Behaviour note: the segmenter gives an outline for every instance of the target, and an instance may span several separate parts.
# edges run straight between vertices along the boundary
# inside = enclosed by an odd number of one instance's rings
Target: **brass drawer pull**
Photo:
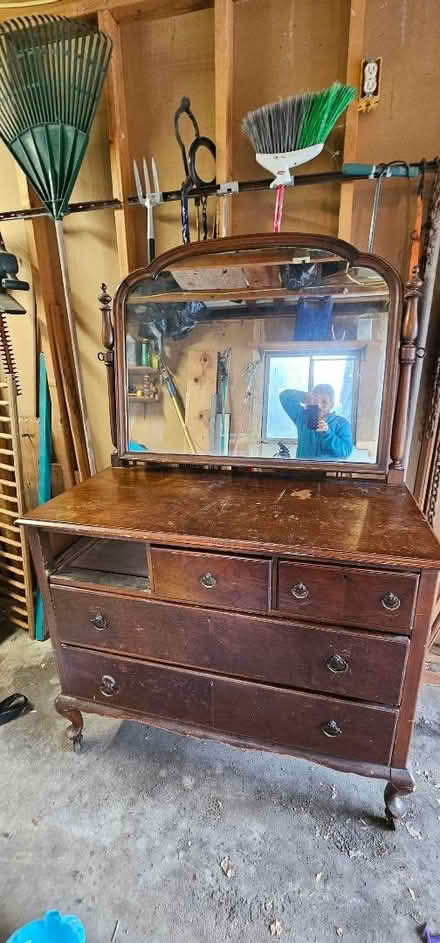
[[[330,738],[335,737],[342,735],[343,731],[333,719],[322,724],[321,725],[321,729],[324,735]]]
[[[209,589],[216,587],[217,581],[215,575],[208,571],[200,576],[200,582],[203,587]]]
[[[333,654],[327,661],[326,665],[328,670],[334,673],[345,673],[348,669],[349,666],[348,663],[342,655],[338,654]]]
[[[303,582],[298,582],[291,588],[290,592],[293,597],[299,600],[306,599],[309,595],[309,590]]]
[[[107,619],[101,611],[97,611],[96,615],[90,619],[90,623],[99,631],[104,630],[108,625]]]
[[[387,592],[382,598],[381,601],[383,608],[389,611],[395,611],[399,609],[401,604],[400,599],[398,596],[391,592]]]
[[[118,693],[118,687],[115,680],[112,676],[107,675],[103,675],[101,681],[100,690],[101,694],[107,697],[110,697]]]

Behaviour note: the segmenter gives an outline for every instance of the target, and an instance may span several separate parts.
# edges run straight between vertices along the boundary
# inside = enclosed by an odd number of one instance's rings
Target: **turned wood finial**
[[[415,266],[413,270],[411,279],[407,283],[404,298],[405,310],[402,325],[402,344],[412,344],[416,341],[418,332],[418,302],[423,285],[419,272],[419,266]]]
[[[415,266],[410,280],[407,284],[404,299],[404,311],[401,334],[401,343],[399,356],[400,366],[400,372],[390,451],[391,461],[388,478],[389,482],[397,484],[403,482],[404,472],[403,458],[405,450],[407,427],[407,421],[411,382],[411,376],[417,350],[416,346],[418,330],[418,303],[423,284],[419,274],[419,267]]]
[[[107,293],[107,284],[103,283],[101,285],[101,292],[98,299],[102,316],[102,341],[107,351],[112,351],[114,346],[114,336],[113,325],[111,315],[111,309],[112,297]]]
[[[107,369],[107,375],[109,406],[110,425],[112,442],[115,448],[117,448],[116,398],[115,385],[114,358],[114,331],[111,311],[112,297],[108,294],[106,283],[101,283],[101,292],[98,297],[102,318],[102,341],[105,348],[105,353],[99,355],[100,359],[104,362]]]

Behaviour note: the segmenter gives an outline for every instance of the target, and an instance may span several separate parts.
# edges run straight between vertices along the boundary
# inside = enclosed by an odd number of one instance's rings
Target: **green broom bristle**
[[[326,139],[340,116],[357,94],[354,87],[335,83],[331,86],[319,92],[312,94],[308,103],[302,126],[297,143],[298,149],[307,147],[317,143],[323,143]]]
[[[242,123],[242,130],[250,139],[257,154],[275,154],[298,150],[316,144],[324,142],[337,120],[357,94],[355,87],[336,82],[328,88],[320,91],[287,98],[277,103],[263,106],[245,117]]]

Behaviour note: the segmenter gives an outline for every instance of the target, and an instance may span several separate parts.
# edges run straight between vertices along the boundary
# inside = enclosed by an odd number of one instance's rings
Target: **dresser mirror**
[[[267,245],[204,253],[202,245],[181,248],[161,257],[161,270],[148,269],[135,273],[124,285],[125,298],[116,299],[120,441],[124,455],[149,460],[172,460],[202,463],[215,458],[222,464],[294,464],[336,469],[339,465],[374,470],[386,468],[391,428],[390,398],[395,394],[396,343],[399,331],[399,280],[391,268],[373,256],[361,255],[345,243],[318,237],[287,236],[288,245],[270,243],[283,237],[260,237]]]

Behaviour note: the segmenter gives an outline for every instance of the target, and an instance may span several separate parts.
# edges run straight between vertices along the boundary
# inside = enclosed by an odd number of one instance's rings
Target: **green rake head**
[[[10,20],[0,25],[0,137],[15,158],[54,219],[60,219],[64,216],[87,146],[90,128],[96,111],[111,55],[112,44],[109,38],[89,25],[56,16],[33,16]]]

